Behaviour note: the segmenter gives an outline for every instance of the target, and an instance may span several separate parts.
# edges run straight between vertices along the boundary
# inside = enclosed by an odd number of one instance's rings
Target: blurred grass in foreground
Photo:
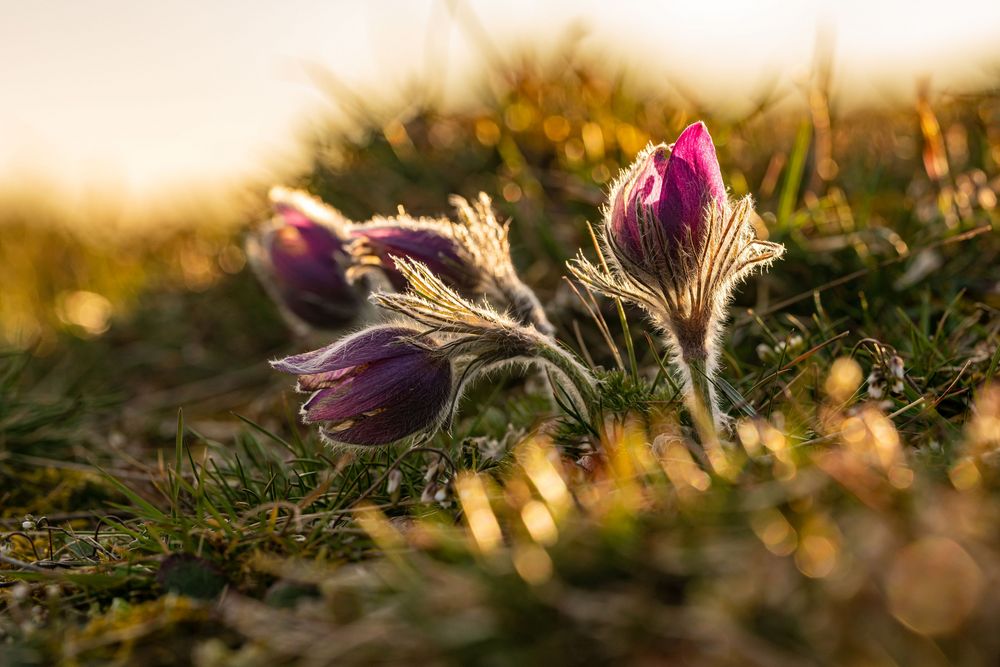
[[[488,191],[513,221],[515,254],[526,281],[538,287],[566,339],[605,367],[608,423],[596,453],[517,381],[506,377],[478,390],[454,430],[413,451],[330,452],[296,423],[294,399],[261,362],[290,345],[287,332],[243,265],[237,231],[264,210],[246,206],[140,237],[121,230],[79,233],[66,213],[46,214],[46,206],[0,206],[3,335],[19,346],[33,344],[41,359],[10,350],[0,362],[0,610],[0,662],[84,664],[368,664],[373,661],[590,664],[678,662],[719,665],[842,664],[994,664],[1000,652],[992,624],[1000,556],[995,527],[999,509],[1000,397],[986,386],[1000,368],[1000,246],[996,232],[1000,153],[1000,92],[931,101],[925,93],[915,109],[837,114],[817,76],[803,111],[773,109],[764,95],[756,112],[735,120],[629,84],[627,78],[567,53],[542,66],[529,58],[489,75],[476,108],[456,112],[420,105],[396,116],[345,99],[353,125],[328,127],[308,137],[316,163],[291,183],[311,190],[356,219],[406,206],[414,214],[444,212],[448,194]],[[789,247],[785,261],[743,289],[723,357],[740,419],[731,448],[700,452],[666,382],[629,379],[563,283],[562,260],[589,243],[585,222],[595,220],[608,180],[649,140],[669,139],[693,118],[706,119],[718,144],[725,178],[736,193],[753,192],[772,239]],[[650,378],[658,364],[635,317],[632,336]],[[889,360],[902,358],[906,378],[895,387]]]

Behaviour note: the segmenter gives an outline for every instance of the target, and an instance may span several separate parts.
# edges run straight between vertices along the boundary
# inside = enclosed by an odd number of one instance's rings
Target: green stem
[[[712,382],[707,370],[706,358],[702,356],[685,357],[691,378],[692,395],[690,397],[692,405],[693,416],[696,422],[705,421],[714,428],[717,421],[716,407],[713,399]]]
[[[518,279],[514,278],[499,287],[513,308],[515,317],[520,323],[533,325],[539,332],[548,337],[554,336],[555,328],[548,318],[544,309],[533,290]]]
[[[616,298],[615,300],[619,317],[620,319],[627,352],[629,360],[631,373],[634,380],[638,378],[638,366],[637,359],[630,331],[626,314],[621,299]]]
[[[537,348],[537,356],[554,367],[571,383],[583,405],[579,406],[588,416],[593,417],[593,412],[596,408],[598,394],[596,381],[588,370],[568,352],[559,347],[557,343],[544,338]]]

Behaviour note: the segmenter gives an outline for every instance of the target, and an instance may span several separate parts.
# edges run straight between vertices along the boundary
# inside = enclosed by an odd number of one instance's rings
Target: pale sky
[[[446,88],[458,99],[467,74],[479,67],[482,52],[453,21],[445,0],[283,0],[173,0],[158,3],[129,0],[0,0],[0,188],[41,181],[57,186],[68,195],[106,187],[137,198],[190,184],[234,183],[291,152],[294,132],[334,107],[307,72],[309,63],[322,64],[363,95],[391,99],[401,83],[446,68]],[[474,11],[502,55],[514,44],[557,42],[571,24],[588,28],[587,49],[618,49],[654,83],[679,77],[704,100],[721,105],[741,101],[774,76],[788,86],[803,81],[810,67],[818,32],[832,36],[835,84],[846,104],[912,95],[917,77],[930,76],[935,89],[971,89],[1000,81],[1000,2],[848,0],[839,2],[713,1],[676,2],[465,0],[458,11]]]

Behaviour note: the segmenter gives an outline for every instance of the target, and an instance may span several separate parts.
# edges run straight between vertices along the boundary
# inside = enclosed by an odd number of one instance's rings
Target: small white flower
[[[905,375],[904,363],[901,357],[894,355],[889,360],[888,365],[891,376],[901,381]]]
[[[440,458],[435,458],[429,465],[425,472],[424,479],[425,482],[430,482],[435,479],[440,469]]]
[[[423,503],[430,503],[434,498],[436,494],[437,490],[437,483],[432,483],[427,485],[424,489],[421,494],[420,501]]]
[[[394,494],[399,489],[402,479],[402,473],[398,468],[394,468],[388,475],[386,489],[386,493],[390,495]]]
[[[870,398],[874,400],[880,400],[885,394],[886,387],[884,378],[880,369],[874,368],[870,373],[867,379],[867,393]]]

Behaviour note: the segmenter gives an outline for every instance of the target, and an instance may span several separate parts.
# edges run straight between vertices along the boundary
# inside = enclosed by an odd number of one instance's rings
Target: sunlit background
[[[1000,77],[1000,5],[992,2],[759,2],[625,3],[432,0],[363,3],[302,0],[295,2],[137,3],[107,0],[93,3],[53,2],[7,3],[0,26],[3,102],[0,114],[0,338],[41,353],[52,347],[56,330],[86,337],[100,335],[151,292],[163,288],[202,291],[246,267],[238,232],[267,214],[263,195],[273,182],[305,186],[360,219],[404,204],[422,213],[440,213],[451,190],[470,196],[482,188],[503,199],[504,212],[523,220],[514,237],[533,276],[552,286],[564,253],[593,216],[608,181],[646,142],[666,138],[695,116],[713,121],[733,190],[754,193],[780,220],[790,216],[803,195],[823,196],[846,160],[870,170],[885,150],[908,165],[921,156],[936,179],[947,148],[960,167],[980,149],[997,161],[991,106],[976,110],[989,144],[970,142],[961,123],[942,130],[930,110],[938,101],[971,99],[994,89]],[[853,148],[867,122],[892,130],[885,143],[861,141],[866,157]],[[797,187],[789,157],[800,148],[809,159],[808,177]],[[921,141],[896,131],[915,122],[920,115]],[[798,124],[804,118],[817,129],[807,144]],[[577,185],[558,184],[571,171]]]
[[[644,85],[689,95],[702,104],[734,113],[744,110],[762,90],[770,90],[796,104],[818,54],[832,65],[831,97],[838,108],[899,103],[914,98],[917,79],[927,78],[935,91],[970,91],[994,84],[1000,64],[1000,4],[993,2],[864,1],[826,2],[576,2],[404,0],[365,3],[323,0],[138,3],[116,0],[83,3],[55,1],[5,3],[0,31],[0,57],[4,103],[0,107],[0,184],[4,189],[51,185],[59,197],[115,196],[141,209],[148,199],[189,188],[206,191],[235,187],[248,178],[274,178],[303,158],[294,136],[312,121],[344,113],[330,87],[332,78],[352,94],[394,110],[411,98],[413,89],[455,105],[472,103],[475,91],[469,81],[494,59],[503,60],[518,46],[551,53],[566,41],[579,40],[581,51],[611,55]]]

